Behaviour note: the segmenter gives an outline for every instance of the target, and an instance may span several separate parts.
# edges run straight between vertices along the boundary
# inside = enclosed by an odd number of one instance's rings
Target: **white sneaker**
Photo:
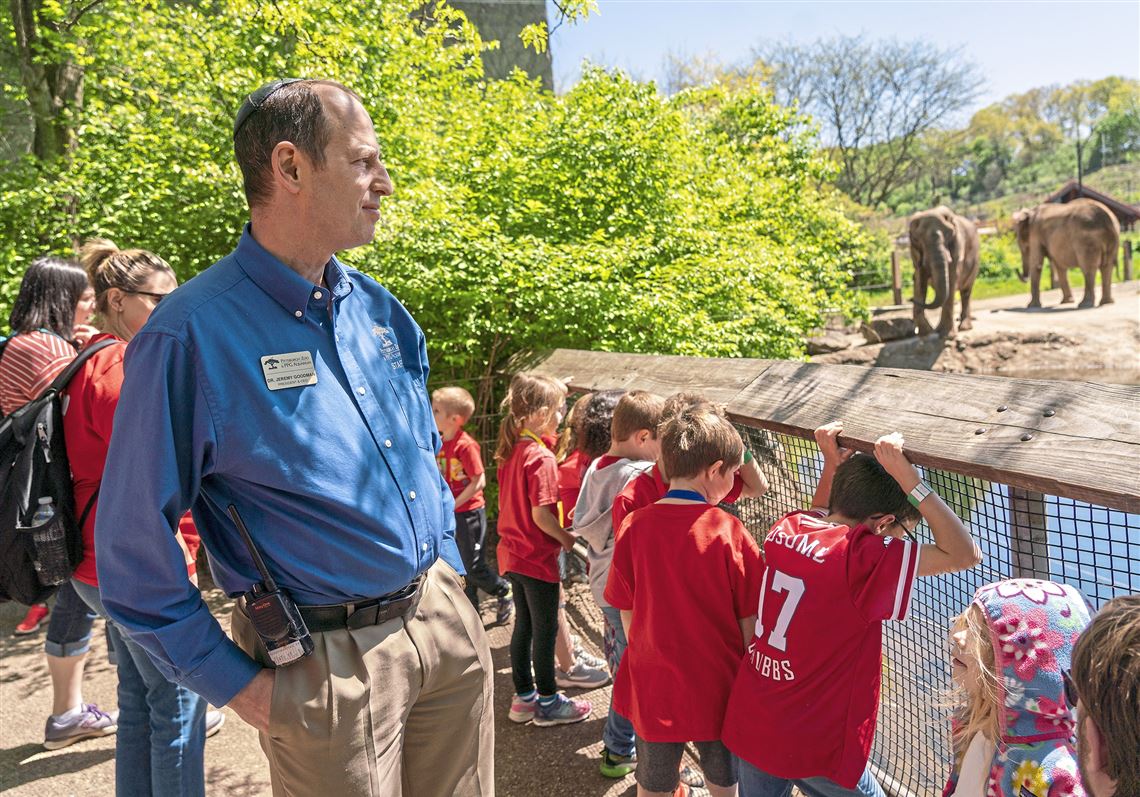
[[[217,733],[225,723],[226,718],[224,713],[219,710],[207,710],[205,718],[205,737],[208,738]]]
[[[604,670],[590,667],[579,659],[568,672],[556,668],[556,685],[561,688],[594,688],[599,687],[609,682],[611,676]]]
[[[584,664],[588,667],[593,669],[608,670],[607,662],[601,658],[588,653],[580,647],[576,647],[574,651],[575,661]]]

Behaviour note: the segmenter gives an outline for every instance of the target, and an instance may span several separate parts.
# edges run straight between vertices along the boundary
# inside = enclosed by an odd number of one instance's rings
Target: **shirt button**
[[[316,301],[321,299],[323,295],[321,291],[318,290],[313,292],[313,297]]]
[[[414,491],[409,491],[408,495],[411,500],[415,500],[416,496],[416,492],[413,490]]]
[[[421,549],[423,552],[427,552],[429,547],[427,543],[426,542],[422,544]]]
[[[362,396],[366,394],[366,388],[362,386],[361,386],[357,388],[357,393]]]
[[[301,310],[296,310],[294,314],[296,318],[302,318],[303,316],[303,311]]]
[[[390,439],[386,439],[385,441],[384,439],[384,445],[387,449],[392,447],[392,442]]]

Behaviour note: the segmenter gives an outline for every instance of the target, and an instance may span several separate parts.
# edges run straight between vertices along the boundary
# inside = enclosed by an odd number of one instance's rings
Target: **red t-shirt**
[[[744,650],[739,620],[754,613],[763,566],[757,544],[740,521],[715,506],[693,502],[684,504],[658,503],[635,511],[626,520],[616,542],[604,598],[615,608],[633,611],[628,646],[622,658],[613,689],[613,708],[631,721],[638,735],[651,743],[719,740],[729,693]]]
[[[461,429],[456,436],[449,441],[443,441],[441,449],[437,457],[437,464],[454,497],[458,497],[467,486],[484,472],[480,445],[467,433]],[[455,512],[466,512],[486,506],[483,491],[479,490],[462,505],[456,505]]]
[[[67,341],[57,335],[39,331],[16,335],[9,340],[0,356],[0,415],[6,415],[38,397],[64,368],[76,357],[76,349]]]
[[[119,399],[123,378],[123,360],[126,344],[120,341],[121,345],[108,346],[93,355],[72,379],[64,393],[64,433],[69,462],[72,469],[76,518],[80,516],[102,481],[115,410]],[[82,529],[84,551],[82,560],[73,575],[80,581],[93,586],[98,586],[95,557],[94,532],[97,500],[88,515]],[[109,334],[101,334],[92,338],[88,344],[115,337]]]
[[[562,507],[562,515],[561,520],[564,528],[569,528],[572,524],[574,511],[581,488],[583,477],[591,461],[581,449],[574,449],[558,467],[559,500]]]
[[[497,528],[500,539],[497,547],[498,565],[501,574],[512,572],[552,583],[559,583],[558,555],[562,545],[543,531],[534,521],[531,512],[533,506],[550,506],[554,512],[558,501],[558,468],[554,454],[545,446],[523,437],[515,446],[507,460],[497,470],[499,486],[499,512]]]
[[[663,480],[659,467],[656,462],[649,471],[640,474],[628,482],[615,498],[612,511],[612,519],[615,536],[620,533],[622,522],[628,514],[639,508],[652,504],[663,498],[669,488],[669,484]],[[733,485],[729,493],[724,499],[724,503],[735,503],[740,497],[743,487],[743,481],[738,471],[734,477]]]
[[[102,481],[115,412],[123,380],[123,360],[126,344],[109,346],[90,357],[64,390],[64,433],[69,462],[72,470],[76,519],[80,516]],[[95,522],[98,504],[96,499],[81,530],[83,541],[83,558],[73,575],[78,581],[98,587],[95,552]],[[189,512],[180,519],[179,526],[192,558],[196,556],[201,541]],[[93,337],[87,345],[106,339],[116,339],[112,334],[104,333]]]
[[[774,525],[764,544],[766,564],[760,599],[756,632],[740,667],[729,703],[722,739],[736,755],[773,776],[788,778],[827,777],[847,788],[854,787],[866,766],[875,731],[882,664],[881,622],[906,617],[919,559],[919,544],[876,535],[865,525],[852,529],[822,521],[825,511],[793,512]]]

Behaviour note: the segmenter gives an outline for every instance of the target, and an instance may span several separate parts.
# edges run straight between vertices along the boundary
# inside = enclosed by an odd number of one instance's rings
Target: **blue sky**
[[[660,79],[666,54],[699,55],[713,53],[730,62],[747,59],[753,47],[767,39],[805,41],[841,34],[865,33],[873,37],[928,40],[942,48],[962,46],[964,55],[978,64],[987,82],[974,110],[1008,95],[1040,86],[1118,75],[1140,78],[1140,2],[1083,0],[1015,2],[958,2],[923,0],[900,2],[812,2],[767,2],[752,0],[599,0],[600,13],[575,26],[563,26],[553,34],[551,45],[556,86],[561,90],[576,81],[583,58],[608,66],[623,68],[640,79]]]

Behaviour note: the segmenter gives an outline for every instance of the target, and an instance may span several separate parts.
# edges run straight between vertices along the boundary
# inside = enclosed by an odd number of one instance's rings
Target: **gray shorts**
[[[656,792],[673,792],[679,784],[679,770],[684,750],[684,743],[661,742],[657,743],[644,741],[639,735],[636,739],[637,758],[636,781],[645,790]],[[707,782],[713,785],[727,788],[735,785],[738,780],[738,762],[734,755],[719,741],[695,741],[702,771]]]

